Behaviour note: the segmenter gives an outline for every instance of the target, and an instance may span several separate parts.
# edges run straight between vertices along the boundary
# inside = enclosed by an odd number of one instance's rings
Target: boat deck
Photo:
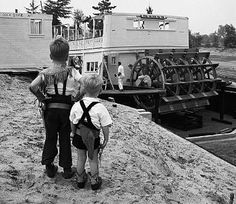
[[[220,133],[228,132],[233,129],[235,128],[236,130],[236,119],[229,115],[225,114],[224,113],[224,118],[223,118],[225,122],[220,122],[213,120],[212,119],[212,118],[216,119],[220,119],[220,114],[216,112],[207,109],[204,109],[197,111],[196,114],[202,117],[202,127],[188,130],[183,130],[168,126],[168,125],[163,124],[163,128],[164,127],[178,135],[185,138],[187,137],[205,135],[219,134]],[[233,124],[228,124],[231,123]]]
[[[122,91],[120,91],[115,89],[113,90],[103,90],[101,94],[101,95],[105,96],[109,96],[126,95],[143,95],[147,94],[145,95],[154,94],[161,94],[165,93],[165,90],[163,89],[125,89]]]

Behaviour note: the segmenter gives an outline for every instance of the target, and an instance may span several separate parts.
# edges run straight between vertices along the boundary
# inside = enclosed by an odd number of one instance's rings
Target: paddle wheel
[[[217,78],[216,70],[217,64],[212,63],[209,58],[210,52],[202,52],[186,50],[181,51],[179,50],[164,51],[158,50],[146,50],[145,55],[141,57],[135,62],[131,72],[130,82],[132,86],[137,86],[140,88],[158,88],[165,89],[166,91],[165,95],[161,96],[159,108],[159,113],[166,113],[210,105],[209,104],[208,98],[218,94],[216,91],[217,84],[220,83],[221,79]],[[135,95],[134,98],[136,102],[139,106],[148,110],[152,110],[155,105],[155,99],[153,95],[143,96],[139,96]]]

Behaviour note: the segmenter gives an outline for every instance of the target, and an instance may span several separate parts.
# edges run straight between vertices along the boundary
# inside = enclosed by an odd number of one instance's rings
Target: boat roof
[[[102,19],[105,15],[120,16],[135,16],[143,18],[151,18],[149,19],[156,18],[165,17],[179,19],[190,19],[187,17],[179,16],[165,15],[157,14],[153,14],[137,13],[128,13],[120,12],[117,12],[113,13],[108,13],[96,15],[91,18],[98,19]]]

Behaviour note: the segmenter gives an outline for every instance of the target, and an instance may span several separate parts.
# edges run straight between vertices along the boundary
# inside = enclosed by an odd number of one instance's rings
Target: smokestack
[[[18,9],[15,9],[15,13],[18,13]]]

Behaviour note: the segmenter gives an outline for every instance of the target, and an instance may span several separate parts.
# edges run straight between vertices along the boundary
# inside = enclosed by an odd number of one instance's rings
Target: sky
[[[183,16],[189,18],[189,28],[192,33],[209,34],[214,32],[218,30],[219,25],[231,24],[236,28],[236,0],[110,0],[112,6],[117,6],[112,12],[137,13],[146,13],[146,8],[150,5],[153,10],[153,14],[160,15]],[[14,12],[17,8],[19,13],[26,13],[25,7],[28,7],[32,0],[0,0],[0,12]],[[92,15],[95,11],[91,6],[97,6],[100,0],[72,0],[70,5],[74,9],[78,9],[83,11],[85,15]],[[41,0],[35,0],[35,4],[38,5]],[[66,20],[65,23],[70,21]]]

